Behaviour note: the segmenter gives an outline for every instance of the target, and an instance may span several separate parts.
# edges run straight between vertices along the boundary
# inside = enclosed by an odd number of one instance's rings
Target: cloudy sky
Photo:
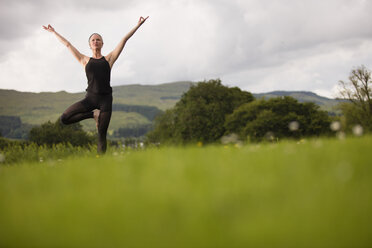
[[[91,51],[88,45],[88,38],[92,32],[99,32],[104,39],[103,55],[109,53],[117,44],[121,38],[135,26],[140,16],[150,16],[147,21],[128,42],[112,71],[112,85],[139,84],[156,84],[186,80],[197,81],[220,78],[225,85],[234,86],[256,93],[278,90],[299,90],[312,91],[324,96],[334,97],[337,92],[338,81],[347,79],[351,69],[362,64],[372,69],[372,1],[368,0],[189,0],[63,0],[0,0],[0,88],[34,92],[53,91],[83,92],[87,84],[84,69],[54,35],[42,29],[42,25],[50,24],[82,53],[91,56]]]

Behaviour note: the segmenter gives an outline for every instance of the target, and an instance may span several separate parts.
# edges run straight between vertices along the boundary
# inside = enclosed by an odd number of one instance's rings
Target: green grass
[[[372,136],[366,136],[361,138],[308,140],[299,144],[293,141],[272,144],[248,145],[238,148],[233,146],[181,147],[150,149],[139,151],[110,151],[104,157],[75,157],[60,161],[51,159],[36,163],[27,163],[9,166],[0,166],[0,247],[372,247],[372,175],[371,158]]]

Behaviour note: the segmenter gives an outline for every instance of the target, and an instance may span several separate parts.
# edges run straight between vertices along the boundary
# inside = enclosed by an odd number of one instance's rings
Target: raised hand
[[[48,26],[43,26],[44,29],[48,31],[53,33],[54,32],[55,32],[54,28],[49,24]]]
[[[148,16],[145,18],[141,16],[138,22],[139,25],[141,25],[150,17]]]

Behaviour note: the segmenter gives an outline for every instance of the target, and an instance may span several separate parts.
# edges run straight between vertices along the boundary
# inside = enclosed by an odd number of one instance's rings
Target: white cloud
[[[372,1],[324,0],[305,1],[285,0],[281,1],[269,0],[199,0],[123,1],[115,0],[51,1],[37,0],[33,1],[15,0],[6,8],[1,8],[0,65],[0,88],[10,88],[25,91],[83,91],[87,85],[83,69],[56,38],[41,29],[41,25],[51,24],[83,53],[90,55],[87,39],[92,32],[102,33],[104,41],[103,55],[109,53],[124,35],[134,26],[141,15],[151,16],[127,44],[121,56],[113,68],[112,75],[112,85],[139,83],[159,83],[183,80],[200,80],[220,77],[224,83],[237,86],[253,92],[262,92],[274,90],[310,90],[332,97],[338,80],[346,79],[352,67],[364,64],[368,67],[372,65],[372,30],[369,26],[371,19]]]

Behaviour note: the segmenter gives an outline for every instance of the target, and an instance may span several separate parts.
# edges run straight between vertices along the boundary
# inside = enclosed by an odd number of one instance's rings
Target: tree
[[[63,125],[59,120],[54,123],[52,123],[49,121],[41,125],[42,126],[32,128],[29,134],[29,140],[38,144],[39,145],[46,145],[51,146],[54,144],[62,143],[66,144],[69,143],[74,146],[87,146],[94,142],[94,138],[90,136],[84,131],[83,131],[82,127],[80,123],[76,123],[71,125]]]
[[[340,84],[341,88],[339,92],[342,98],[349,100],[354,107],[349,107],[347,105],[341,106],[341,108],[346,118],[348,123],[361,124],[365,128],[372,131],[372,90],[371,71],[362,65],[362,66],[352,70],[347,82],[340,80]],[[350,111],[351,108],[355,111]]]
[[[164,143],[179,143],[180,141],[180,137],[177,137],[176,126],[176,122],[175,124],[176,117],[175,108],[174,108],[166,110],[163,114],[162,114],[156,117],[154,123],[154,127],[153,131],[151,131],[146,135],[149,141],[150,142],[155,143],[159,142]]]
[[[267,100],[259,100],[242,105],[226,118],[225,126],[227,134],[235,133],[239,135],[242,140],[248,138],[253,141],[260,141],[268,136],[278,138],[286,138],[284,137],[299,138],[305,136],[311,136],[325,134],[329,134],[330,119],[325,111],[320,111],[318,106],[313,103],[300,103],[295,99],[291,97],[280,97]]]
[[[220,79],[212,80],[200,82],[189,89],[181,98],[177,103],[175,107],[156,119],[154,131],[147,136],[154,142],[157,140],[161,142],[184,143],[200,141],[206,143],[214,142],[220,139],[225,132],[224,124],[226,115],[230,114],[239,106],[244,103],[250,102],[254,100],[253,94],[243,91],[238,88],[230,88],[222,85]]]

